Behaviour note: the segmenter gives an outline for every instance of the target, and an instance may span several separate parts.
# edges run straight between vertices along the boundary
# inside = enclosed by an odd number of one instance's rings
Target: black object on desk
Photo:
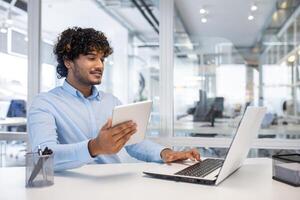
[[[293,186],[300,186],[300,154],[283,154],[281,155],[274,155],[272,156],[273,162],[273,174],[272,178],[275,180],[283,182]]]

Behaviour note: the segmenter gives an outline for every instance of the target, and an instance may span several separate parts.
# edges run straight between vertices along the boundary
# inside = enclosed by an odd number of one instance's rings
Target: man
[[[87,163],[93,162],[100,163],[117,163],[122,162],[120,154],[128,153],[131,156],[142,161],[153,162],[170,162],[188,159],[196,160],[200,160],[200,155],[195,149],[184,152],[176,152],[149,141],[145,140],[137,144],[125,146],[131,135],[135,133],[137,128],[135,123],[131,121],[120,124],[112,127],[112,122],[110,118],[114,107],[121,104],[117,98],[110,94],[97,90],[95,86],[101,83],[104,67],[104,59],[113,52],[104,34],[91,28],[82,28],[74,27],[63,31],[59,37],[54,50],[58,63],[57,67],[57,71],[59,78],[66,77],[63,85],[48,92],[39,94],[34,100],[29,110],[28,121],[29,136],[33,151],[37,151],[38,146],[51,148],[54,152],[54,156],[55,170],[63,170],[78,167]]]

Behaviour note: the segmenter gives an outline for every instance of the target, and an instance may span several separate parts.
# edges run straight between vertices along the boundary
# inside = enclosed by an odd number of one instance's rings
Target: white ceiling
[[[158,35],[154,30],[151,25],[147,22],[140,12],[135,8],[129,7],[122,7],[124,8],[115,9],[121,17],[125,20],[130,24],[131,24],[132,28],[135,32],[136,34],[144,36],[142,37],[149,42],[158,42]],[[159,16],[157,8],[153,8],[152,12],[153,10],[154,15]],[[159,21],[158,17],[157,18]]]
[[[114,34],[111,27],[115,27],[113,31],[120,31],[118,28],[118,23],[114,20],[108,18],[106,13],[99,8],[94,0],[63,0],[65,1],[57,0],[42,0],[42,29],[43,37],[51,40],[55,40],[58,34],[64,30],[68,27],[78,26],[83,27],[92,27],[102,31],[108,35]]]
[[[60,32],[66,28],[66,26],[72,26],[93,27],[106,33],[109,35],[113,27],[119,27],[115,24],[120,23],[113,19],[106,21],[100,20],[104,18],[106,19],[108,18],[104,16],[110,15],[101,9],[99,3],[95,0],[63,0],[65,1],[57,0],[42,0],[42,26],[43,34],[48,33],[48,37],[55,36]],[[117,12],[119,16],[124,22],[123,24],[129,25],[132,30],[137,34],[142,35],[148,41],[155,41],[158,36],[153,30],[152,28],[136,8],[132,7],[124,7],[126,6],[116,7],[112,6],[106,8],[112,12]],[[115,32],[119,30],[114,29]]]
[[[199,43],[200,40],[207,45],[207,41],[212,41],[214,37],[216,42],[222,39],[231,41],[236,46],[244,46],[248,47],[254,45],[263,29],[265,24],[269,22],[272,11],[275,8],[276,0],[175,0],[175,5],[183,25],[193,41],[191,42]],[[101,12],[99,7],[95,0],[42,0],[42,17],[43,33],[45,37],[52,40],[67,26],[91,26],[99,29],[105,32],[109,23],[111,27],[117,22],[113,20],[106,22],[101,21],[105,13]],[[137,34],[141,34],[150,41],[157,41],[158,37],[149,24],[143,17],[136,8],[130,7],[120,7],[115,9],[123,19],[135,29]],[[204,24],[200,22],[199,8],[203,7],[209,10],[208,18],[208,22]],[[257,2],[258,9],[254,14],[255,19],[251,22],[247,18],[250,12],[250,7],[254,1]],[[159,16],[159,11],[154,7],[154,12],[157,17]]]
[[[275,8],[276,0],[175,0],[175,4],[186,30],[190,35],[193,41],[203,37],[213,37],[224,38],[232,42],[236,46],[248,47],[254,45],[256,41],[259,37],[263,29],[265,24],[269,22],[273,9]],[[199,11],[202,6],[209,11],[208,17],[207,15],[208,22],[204,24],[200,21],[201,17]],[[250,21],[248,20],[248,16],[250,13],[250,8],[253,2],[257,2],[258,10],[253,12],[254,20]]]

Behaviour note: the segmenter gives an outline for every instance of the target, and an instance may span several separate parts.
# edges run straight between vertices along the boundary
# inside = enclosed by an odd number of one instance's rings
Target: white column
[[[266,60],[267,56],[267,52],[261,56],[259,60],[258,73],[259,71],[259,84],[258,99],[259,97],[258,102],[259,107],[264,105],[264,96],[263,75],[263,67],[264,61],[262,60]]]
[[[247,66],[246,69],[246,95],[245,93],[246,97],[246,101],[251,102],[253,102],[254,98],[254,77],[253,68],[249,66]]]
[[[174,4],[174,0],[160,0],[160,19],[159,34],[160,56],[160,80],[159,84],[160,88],[160,137],[169,137],[173,135],[173,121],[174,117],[173,108],[174,102],[173,89],[174,91],[173,75],[174,63],[173,38]]]
[[[294,80],[292,84],[292,89],[294,90],[293,95],[294,114],[295,117],[298,117],[298,111],[297,90],[298,87],[296,85],[298,81],[297,80],[297,69],[299,61],[298,62],[299,56],[297,55],[298,53],[298,51],[296,51],[295,54],[296,58],[294,62],[292,67],[294,71],[293,73],[294,75]],[[293,27],[294,32],[293,36],[293,49],[294,49],[298,46],[296,45],[297,43],[297,21],[296,19],[298,18],[294,18]]]
[[[40,51],[41,43],[41,1],[39,0],[28,0],[28,56],[28,70],[27,74],[28,80],[27,79],[28,84],[27,105],[27,111],[28,111],[34,97],[35,96],[39,93],[40,89],[40,77],[41,55]],[[30,151],[31,150],[31,146],[29,142],[29,140],[26,141],[28,141],[27,146],[27,150]]]
[[[41,43],[41,1],[39,0],[28,0],[28,77],[28,84],[27,107],[27,111],[30,106],[35,95],[37,95],[40,90],[40,77],[41,55],[40,51]]]

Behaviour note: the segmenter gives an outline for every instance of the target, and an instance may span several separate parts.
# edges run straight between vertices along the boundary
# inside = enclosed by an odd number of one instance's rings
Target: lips
[[[100,71],[93,71],[91,72],[90,73],[90,74],[101,77],[102,76],[102,72]]]

